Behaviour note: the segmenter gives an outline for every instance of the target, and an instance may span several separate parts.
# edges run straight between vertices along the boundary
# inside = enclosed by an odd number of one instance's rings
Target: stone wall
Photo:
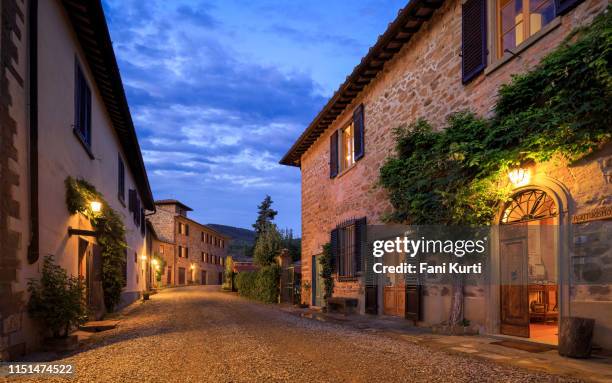
[[[27,258],[28,234],[27,218],[28,212],[27,195],[27,158],[28,154],[25,110],[26,46],[27,39],[26,28],[26,7],[22,1],[10,0],[3,0],[1,4],[0,67],[0,201],[0,278],[0,360],[12,359],[26,352],[26,343],[23,332],[23,322],[25,318],[24,288],[17,284],[21,270]]]
[[[322,245],[329,242],[329,233],[338,223],[347,219],[367,216],[368,224],[381,223],[383,215],[391,210],[386,194],[377,184],[380,168],[386,158],[394,153],[393,129],[424,117],[439,129],[443,127],[448,116],[453,112],[469,109],[483,116],[490,115],[495,102],[499,86],[510,81],[512,75],[529,70],[562,41],[573,28],[589,22],[608,5],[606,0],[587,0],[572,11],[554,21],[550,29],[517,56],[503,61],[491,60],[486,71],[465,86],[461,80],[461,0],[451,0],[446,2],[409,42],[400,51],[331,126],[308,150],[301,158],[302,184],[302,264],[304,281],[312,280],[311,257],[321,253]],[[572,167],[559,161],[542,165],[541,170],[548,172],[548,176],[561,180],[569,189],[573,199],[571,208],[578,212],[594,205],[612,202],[608,200],[612,190],[599,164],[607,164],[610,156],[604,151]],[[362,103],[365,107],[365,156],[353,167],[333,179],[329,179],[329,143],[332,132],[350,122],[355,107]],[[363,286],[358,282],[345,283],[336,281],[334,295],[340,296],[363,297]],[[310,298],[304,291],[303,302],[310,302]],[[360,299],[360,311],[365,310]]]

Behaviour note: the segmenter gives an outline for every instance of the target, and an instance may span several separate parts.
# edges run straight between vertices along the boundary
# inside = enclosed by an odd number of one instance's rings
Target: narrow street
[[[467,356],[452,355],[408,342],[327,323],[301,318],[282,311],[276,307],[250,302],[235,295],[214,290],[209,287],[196,286],[163,290],[144,303],[137,302],[120,315],[121,321],[116,329],[94,335],[85,350],[54,363],[75,364],[76,375],[65,380],[82,382],[105,381],[159,381],[227,382],[278,381],[296,382],[343,381],[369,382],[390,381],[423,382],[525,382],[572,381],[539,373],[513,368]],[[48,378],[57,381],[65,381],[60,378]]]

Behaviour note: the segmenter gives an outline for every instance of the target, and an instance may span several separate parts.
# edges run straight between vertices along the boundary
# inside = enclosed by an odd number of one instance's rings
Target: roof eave
[[[408,5],[399,11],[398,15],[368,52],[326,104],[279,162],[280,164],[299,167],[301,163],[301,157],[308,149],[335,120],[381,72],[388,61],[392,60],[395,55],[404,45],[410,41],[413,35],[419,31],[423,23],[429,20],[436,10],[443,4],[445,0],[411,0]]]

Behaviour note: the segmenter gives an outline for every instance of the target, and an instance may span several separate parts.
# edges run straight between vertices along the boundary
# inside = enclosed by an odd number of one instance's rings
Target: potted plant
[[[87,310],[85,302],[85,291],[82,281],[75,277],[69,276],[63,268],[55,263],[53,255],[45,256],[43,264],[41,279],[30,279],[28,286],[30,297],[28,304],[28,310],[31,317],[41,322],[51,335],[45,342],[48,347],[58,349],[76,346],[77,336],[70,336],[70,331],[87,320]]]

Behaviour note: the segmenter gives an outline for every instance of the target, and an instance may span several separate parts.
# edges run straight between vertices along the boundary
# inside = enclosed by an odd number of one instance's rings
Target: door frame
[[[513,194],[535,189],[543,191],[555,202],[557,209],[557,215],[554,219],[553,224],[556,228],[553,242],[556,255],[559,317],[569,316],[570,304],[570,288],[569,245],[571,236],[570,213],[576,209],[571,202],[569,190],[559,181],[541,174],[535,174],[529,184],[512,190]],[[489,269],[490,283],[485,286],[487,303],[486,308],[486,316],[485,331],[489,334],[501,334],[501,306],[500,271],[500,246],[499,223],[504,212],[504,206],[500,206],[491,229],[491,253]]]

